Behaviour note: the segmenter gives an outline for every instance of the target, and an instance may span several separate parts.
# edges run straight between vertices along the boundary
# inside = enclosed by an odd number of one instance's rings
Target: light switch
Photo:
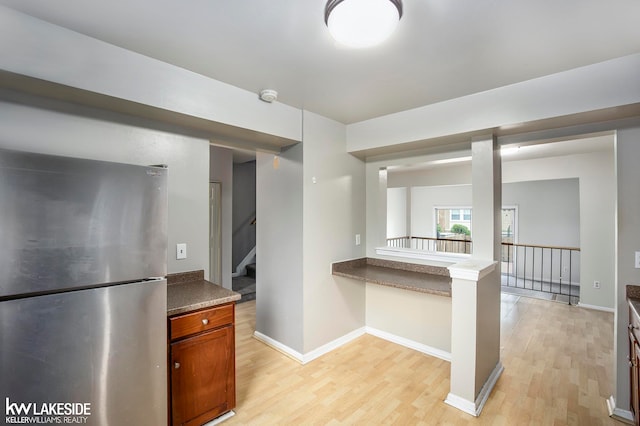
[[[361,243],[361,236],[360,234],[356,234],[355,237],[355,242],[356,246],[359,246]]]
[[[187,257],[187,247],[186,243],[178,243],[176,246],[176,259],[186,259]]]
[[[640,269],[640,252],[638,251],[636,251],[635,254],[635,268],[636,268]]]

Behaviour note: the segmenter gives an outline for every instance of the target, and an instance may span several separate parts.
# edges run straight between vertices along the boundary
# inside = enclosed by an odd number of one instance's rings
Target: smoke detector
[[[277,99],[278,94],[276,90],[269,89],[265,89],[260,92],[259,96],[261,100],[267,102],[267,103],[271,103]]]

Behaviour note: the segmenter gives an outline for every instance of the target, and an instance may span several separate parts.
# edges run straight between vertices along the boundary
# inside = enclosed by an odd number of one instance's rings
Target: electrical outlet
[[[593,286],[596,289],[600,289],[600,282],[598,281],[594,281]]]
[[[635,268],[636,268],[640,269],[640,251],[636,251],[635,254]]]
[[[176,246],[176,259],[180,260],[181,259],[186,259],[187,257],[187,247],[186,243],[178,243]]]
[[[360,234],[356,234],[355,237],[355,242],[356,246],[359,246],[361,243],[361,236]]]

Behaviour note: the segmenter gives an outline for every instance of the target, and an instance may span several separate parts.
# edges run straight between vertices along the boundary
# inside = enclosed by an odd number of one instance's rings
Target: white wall
[[[387,229],[386,234],[388,238],[404,237],[409,235],[407,225],[407,188],[403,187],[397,188],[388,188],[387,193]]]
[[[412,236],[429,237],[436,237],[435,210],[436,207],[441,207],[460,206],[471,207],[472,202],[471,195],[471,185],[453,185],[451,186],[417,186],[411,187],[411,232]]]
[[[221,183],[221,266],[222,286],[229,289],[232,289],[232,226],[233,204],[233,153],[230,149],[214,146],[210,146],[209,153],[210,158],[209,181]]]
[[[304,255],[303,267],[304,291],[304,351],[308,352],[364,326],[365,318],[365,288],[364,283],[332,276],[329,265],[336,261],[363,257],[365,244],[365,197],[364,162],[345,152],[345,125],[305,110],[303,127],[304,161],[303,181],[304,193],[303,249]],[[355,246],[355,234],[361,234],[361,245]]]
[[[169,211],[168,234],[168,272],[172,273],[203,269],[208,276],[208,176],[209,170],[208,141],[184,137],[125,124],[63,113],[0,101],[0,146],[5,148],[91,159],[144,165],[157,164],[168,164]],[[188,259],[176,260],[176,243],[188,243]]]
[[[451,297],[440,296],[368,283],[366,287],[366,325],[376,330],[382,331],[446,353],[451,353]]]
[[[256,208],[257,212],[256,235],[256,262],[257,266],[256,279],[256,331],[298,352],[303,353],[303,217],[303,145],[300,143],[284,151],[279,156],[258,152],[256,164]]]

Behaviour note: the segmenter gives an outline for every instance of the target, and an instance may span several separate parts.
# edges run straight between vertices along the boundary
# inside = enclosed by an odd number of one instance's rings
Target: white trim
[[[351,332],[307,353],[303,354],[257,331],[253,332],[255,338],[296,361],[305,364],[310,362],[366,334],[369,334],[399,345],[443,360],[449,362],[451,361],[451,353],[402,337],[377,329],[368,326],[364,326]]]
[[[305,353],[302,357],[302,363],[305,364],[314,360],[362,336],[366,333],[364,326],[360,328],[355,330],[326,344],[319,347],[309,352]]]
[[[497,261],[474,259],[474,258],[462,261],[447,267],[452,279],[460,279],[472,281],[478,281],[493,271],[498,263]]]
[[[444,402],[449,405],[473,416],[477,416],[476,410],[475,403],[464,398],[458,396],[450,392],[447,396]]]
[[[628,410],[624,410],[616,407],[615,399],[613,395],[606,399],[606,403],[610,417],[616,420],[629,424],[634,424],[634,419],[632,413]]]
[[[500,361],[499,361],[480,391],[475,401],[473,402],[454,394],[450,392],[444,402],[451,406],[476,417],[479,416],[486,402],[498,379],[504,370],[504,369]]]
[[[217,417],[209,422],[204,424],[203,426],[214,426],[219,424],[227,420],[235,415],[235,411],[230,411]]]
[[[358,338],[366,333],[365,327],[361,327],[328,343],[317,348],[307,353],[303,354],[257,331],[254,332],[254,337],[258,340],[277,350],[287,356],[304,365]]]
[[[372,327],[366,326],[366,333],[371,335],[408,348],[446,361],[451,362],[451,353],[446,351],[423,344],[403,337],[398,336],[388,332],[377,329]]]
[[[254,337],[258,340],[264,343],[287,356],[298,362],[303,363],[304,356],[300,353],[285,345],[276,340],[269,337],[257,331],[254,331]]]
[[[470,258],[471,255],[467,254],[448,253],[444,254],[440,252],[427,251],[395,247],[379,247],[375,249],[377,255],[381,255],[395,257],[399,257],[407,259],[416,259],[434,261],[452,263],[457,263]]]
[[[483,386],[475,402],[477,415],[481,415],[480,414],[490,394],[498,380],[504,370],[504,368],[501,362],[499,360],[494,369]]]
[[[594,305],[586,304],[579,302],[577,306],[582,308],[606,312],[615,313],[615,309],[611,308]]]
[[[236,272],[232,273],[232,277],[237,277],[246,275],[246,266],[250,264],[254,259],[256,255],[256,246],[254,246],[241,262],[240,262],[236,268]]]

